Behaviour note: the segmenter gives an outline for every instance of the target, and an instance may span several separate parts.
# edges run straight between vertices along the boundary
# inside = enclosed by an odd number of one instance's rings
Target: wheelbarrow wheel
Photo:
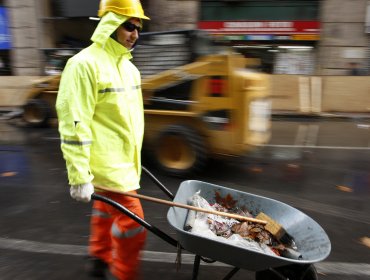
[[[281,267],[275,268],[271,268],[267,270],[261,271],[256,272],[256,280],[318,280],[317,272],[314,265],[302,265],[292,264],[294,265],[289,265]]]

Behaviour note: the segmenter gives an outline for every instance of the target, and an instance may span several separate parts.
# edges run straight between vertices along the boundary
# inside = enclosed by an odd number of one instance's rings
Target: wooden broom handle
[[[257,223],[265,225],[267,224],[267,221],[250,217],[243,216],[235,214],[227,213],[214,210],[210,210],[185,204],[175,202],[156,198],[148,196],[126,192],[115,190],[113,192],[122,194],[126,196],[137,198],[157,203],[175,207],[183,208],[200,212],[222,216],[242,221],[245,221]],[[112,192],[113,191],[112,190],[104,187],[98,186],[100,187],[94,187],[99,190],[108,191]]]

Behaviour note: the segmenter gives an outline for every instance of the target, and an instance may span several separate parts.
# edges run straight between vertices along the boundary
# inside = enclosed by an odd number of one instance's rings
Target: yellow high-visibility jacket
[[[100,21],[91,39],[93,43],[74,56],[70,58],[62,74],[56,105],[63,156],[66,162],[69,184],[76,185],[91,182],[96,186],[105,186],[113,190],[126,191],[138,189],[141,172],[141,152],[144,130],[144,115],[141,88],[141,79],[139,71],[130,61],[132,57],[129,50],[109,36],[128,18],[109,12]]]

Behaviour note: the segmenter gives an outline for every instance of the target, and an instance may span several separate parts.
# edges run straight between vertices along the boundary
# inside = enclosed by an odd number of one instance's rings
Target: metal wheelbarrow
[[[318,223],[300,211],[282,202],[264,197],[196,180],[188,180],[181,183],[175,196],[143,166],[143,170],[165,194],[175,202],[186,204],[189,198],[199,191],[202,197],[206,199],[211,204],[215,202],[216,193],[224,197],[231,195],[238,205],[246,207],[251,213],[255,215],[260,212],[264,212],[284,227],[284,228],[294,239],[299,251],[302,255],[302,259],[294,259],[257,252],[244,247],[237,246],[195,234],[185,230],[184,227],[189,210],[177,207],[171,207],[167,213],[167,219],[170,225],[176,232],[177,241],[164,232],[137,216],[126,208],[114,201],[101,195],[93,194],[92,199],[102,201],[116,208],[165,241],[179,249],[183,249],[191,253],[195,254],[192,279],[197,280],[201,261],[209,262],[219,261],[234,267],[223,279],[231,279],[240,269],[244,269],[255,272],[256,280],[279,280],[283,279],[298,280],[314,280],[319,279],[313,264],[323,260],[330,254],[331,244],[327,235]]]

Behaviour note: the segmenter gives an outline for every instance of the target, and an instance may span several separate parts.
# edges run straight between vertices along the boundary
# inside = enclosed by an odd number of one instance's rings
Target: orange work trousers
[[[109,265],[110,271],[118,280],[130,280],[137,279],[140,261],[140,251],[144,248],[147,233],[145,228],[115,208],[101,201],[94,201],[90,227],[89,255],[101,259]],[[144,217],[142,206],[139,199],[112,192],[105,192],[100,194],[111,199],[119,203],[143,219]]]

